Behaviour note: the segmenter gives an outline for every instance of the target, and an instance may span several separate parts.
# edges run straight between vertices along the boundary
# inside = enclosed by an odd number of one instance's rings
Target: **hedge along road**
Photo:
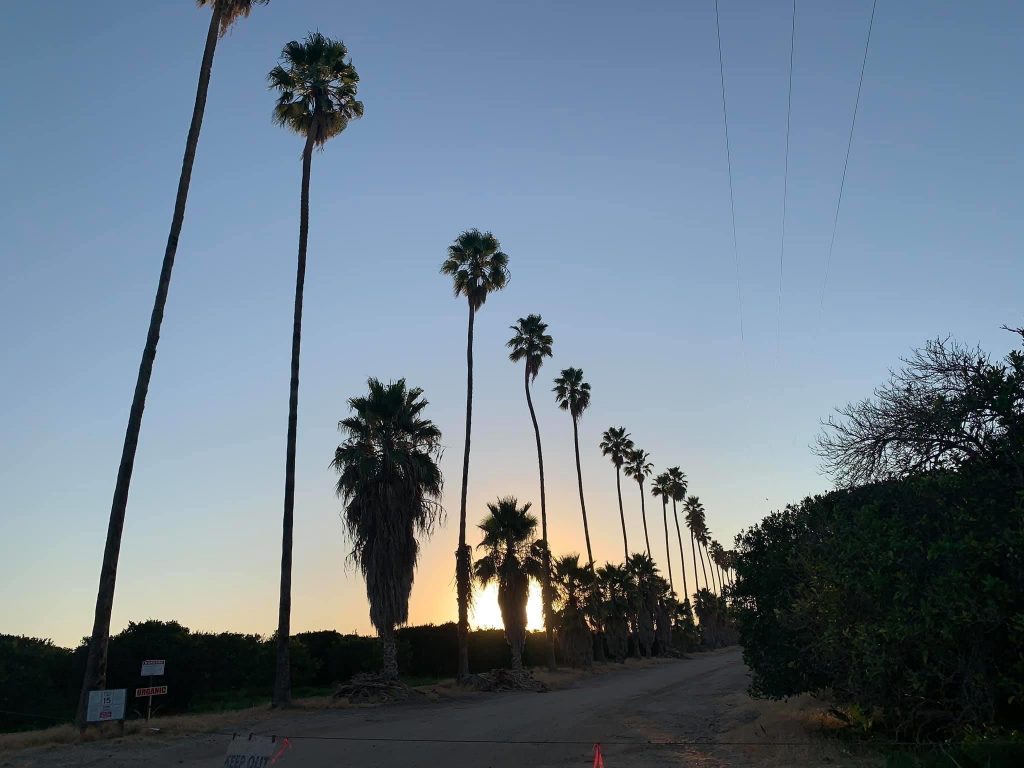
[[[760,751],[715,744],[736,722],[731,710],[748,685],[748,674],[737,647],[678,660],[667,660],[650,667],[624,669],[581,679],[568,688],[546,692],[484,693],[441,702],[420,702],[377,707],[277,713],[253,726],[252,733],[288,737],[290,745],[275,765],[308,768],[412,766],[444,768],[579,766],[592,760],[594,743],[601,743],[607,768],[677,765],[748,766],[763,764],[757,757]],[[73,765],[205,768],[223,765],[230,736],[207,735],[154,741],[99,742],[16,755],[8,764],[46,768]],[[648,742],[686,742],[667,746]]]

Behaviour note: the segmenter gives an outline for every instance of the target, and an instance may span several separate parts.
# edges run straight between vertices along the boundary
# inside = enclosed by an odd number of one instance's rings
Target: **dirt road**
[[[736,648],[638,669],[625,669],[582,679],[567,688],[546,693],[481,694],[449,701],[274,715],[250,726],[253,732],[288,737],[291,745],[276,764],[281,768],[428,766],[434,768],[580,766],[592,764],[594,743],[602,743],[606,766],[690,766],[835,765],[846,761],[822,756],[822,749],[770,744],[774,737],[763,727],[752,733],[752,726],[760,716],[744,694],[748,675]],[[228,736],[201,736],[99,743],[37,751],[0,760],[0,766],[51,768],[70,766],[173,768],[203,768],[223,765]],[[649,742],[695,742],[699,744],[659,746]]]

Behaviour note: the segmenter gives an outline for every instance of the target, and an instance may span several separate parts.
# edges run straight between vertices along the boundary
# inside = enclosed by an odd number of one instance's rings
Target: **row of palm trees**
[[[345,504],[345,521],[353,542],[353,553],[365,577],[372,619],[389,650],[384,659],[389,670],[395,668],[393,629],[405,620],[418,550],[417,535],[429,533],[439,511],[442,478],[437,467],[439,431],[423,414],[422,392],[400,381],[386,384],[370,379],[368,395],[349,401],[354,414],[340,423],[345,439],[336,452],[334,465],[339,474],[337,489]],[[309,192],[313,153],[363,115],[363,104],[356,98],[359,79],[344,44],[317,33],[284,46],[279,64],[268,73],[268,85],[277,95],[272,120],[303,138],[299,227],[286,441],[280,592],[273,704],[288,704],[291,697],[289,653],[296,444],[303,299],[309,225]],[[217,42],[240,19],[269,0],[198,0],[211,14],[170,229],[131,408],[111,507],[78,718],[84,724],[89,692],[105,687],[109,631],[119,553],[135,456],[197,150]],[[486,578],[488,565],[473,566],[471,549],[466,541],[467,499],[472,426],[474,322],[489,294],[506,286],[509,262],[493,235],[473,229],[462,233],[449,249],[441,271],[452,277],[455,293],[468,301],[466,424],[456,560],[460,678],[468,674],[468,615],[472,577]],[[564,579],[554,584],[554,573],[567,573],[567,562],[552,563],[548,546],[547,514],[540,433],[530,391],[544,358],[551,356],[552,341],[540,316],[532,315],[517,321],[509,358],[525,364],[525,391],[537,442],[543,546],[539,548],[549,666],[554,664],[555,601],[563,607],[571,602]],[[555,381],[556,401],[572,418],[580,499],[587,550],[591,618],[600,608],[579,457],[578,421],[590,403],[590,389],[579,368],[566,368]],[[645,454],[628,454],[619,465],[640,484],[648,556],[650,552],[642,485],[651,470]],[[702,528],[690,526],[691,537],[708,545]]]
[[[509,258],[493,233],[472,229],[461,233],[449,248],[440,272],[451,277],[455,296],[468,299],[467,366],[467,398],[456,570],[458,613],[458,678],[468,677],[468,618],[473,576],[472,551],[466,540],[468,483],[471,448],[473,389],[473,344],[476,316],[490,294],[503,289],[509,280]],[[540,314],[529,314],[511,326],[513,334],[507,343],[510,361],[524,364],[524,390],[536,442],[541,510],[541,535],[536,564],[520,555],[521,544],[508,539],[501,562],[520,563],[526,570],[518,573],[514,594],[531,572],[540,579],[547,644],[547,664],[553,669],[555,661],[553,629],[555,622],[553,572],[549,543],[543,451],[539,425],[532,397],[532,387],[546,358],[553,356],[553,338]],[[653,494],[662,498],[670,594],[674,592],[666,503],[671,499],[682,565],[685,602],[689,594],[677,504],[682,501],[693,553],[695,586],[699,587],[696,564],[699,553],[705,584],[721,595],[725,574],[721,567],[727,565],[722,548],[710,538],[704,507],[696,496],[686,497],[688,486],[686,476],[679,467],[671,467],[654,479]],[[577,481],[591,591],[591,605],[599,604],[597,571],[593,554],[580,457],[579,421],[591,403],[591,387],[580,368],[568,366],[553,381],[556,405],[571,416]],[[616,468],[616,483],[624,550],[624,565],[631,561],[621,489],[621,472],[638,483],[647,557],[652,558],[646,514],[644,484],[653,471],[649,453],[636,447],[625,427],[612,427],[604,433],[599,447]],[[495,569],[493,556],[482,574],[502,585],[500,569]],[[709,583],[705,555],[712,561],[712,577]],[[511,622],[514,637],[518,637],[518,618]],[[712,560],[710,552],[723,553],[719,560]],[[493,520],[484,534],[492,537]],[[605,644],[597,643],[599,654]]]
[[[643,552],[629,555],[622,564],[607,563],[594,571],[574,553],[555,558],[545,573],[546,542],[536,539],[537,518],[530,513],[530,503],[520,505],[516,497],[505,497],[487,505],[489,512],[479,526],[483,536],[480,546],[486,552],[474,565],[474,576],[484,586],[496,582],[500,610],[514,670],[523,669],[529,580],[543,583],[546,577],[553,586],[555,627],[564,660],[575,666],[586,666],[593,662],[595,649],[621,662],[631,653],[641,656],[695,648],[701,642],[694,619],[695,612],[703,624],[721,621],[726,612],[725,600],[705,588],[698,590],[692,607],[688,597],[680,603],[669,582],[662,578],[652,558]]]

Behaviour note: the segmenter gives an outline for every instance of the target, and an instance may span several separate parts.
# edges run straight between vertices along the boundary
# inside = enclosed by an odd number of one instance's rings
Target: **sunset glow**
[[[486,588],[475,593],[473,605],[471,609],[471,624],[473,629],[485,629],[502,628],[502,620],[497,598],[497,585],[493,583]],[[542,605],[540,587],[537,583],[531,581],[527,611],[528,622],[527,629],[531,631],[543,629]]]

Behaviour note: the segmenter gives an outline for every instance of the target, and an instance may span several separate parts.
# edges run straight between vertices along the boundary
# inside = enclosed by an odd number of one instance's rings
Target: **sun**
[[[497,585],[493,583],[484,589],[479,591],[475,594],[470,616],[472,627],[478,629],[502,628],[503,624],[497,598]],[[543,630],[542,604],[540,586],[535,582],[530,582],[527,610],[527,630]]]

